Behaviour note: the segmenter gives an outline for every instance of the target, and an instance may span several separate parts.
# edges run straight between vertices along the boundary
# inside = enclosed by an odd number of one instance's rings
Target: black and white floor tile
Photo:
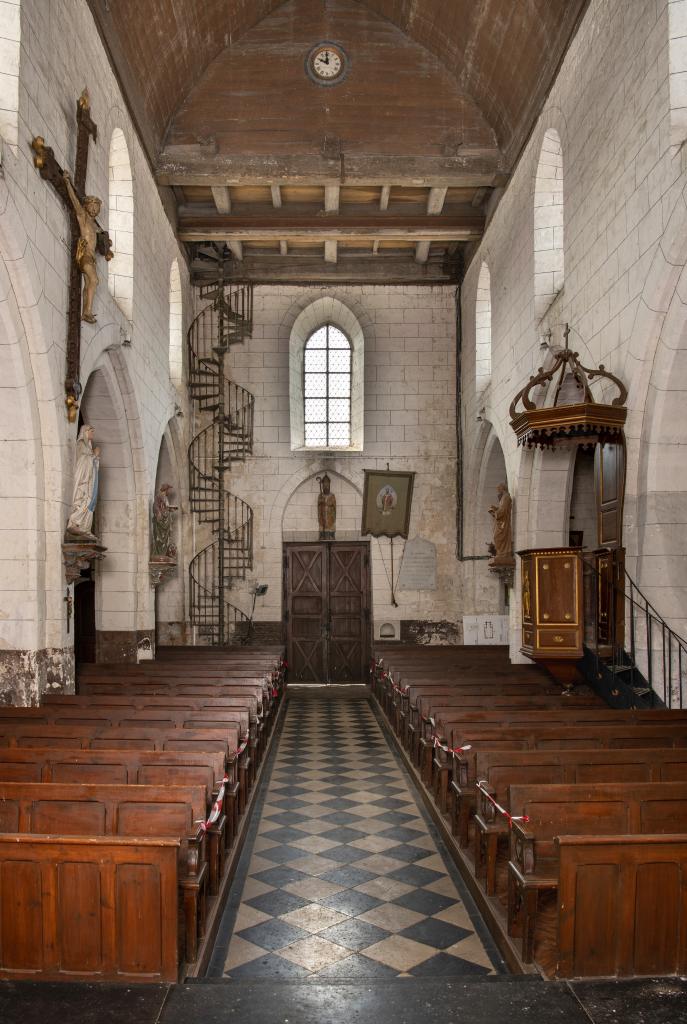
[[[391,749],[366,700],[291,698],[251,847],[244,851],[244,870],[239,871],[228,905],[232,921],[225,918],[223,947],[219,942],[210,972],[232,979],[283,978],[337,979],[487,975],[505,970],[441,845],[441,841],[416,800],[409,777]]]

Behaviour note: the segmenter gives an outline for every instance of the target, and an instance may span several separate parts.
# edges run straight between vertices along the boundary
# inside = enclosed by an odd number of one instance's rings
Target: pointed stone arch
[[[108,226],[114,257],[108,265],[108,289],[128,321],[133,322],[134,243],[134,207],[133,178],[128,147],[123,130],[115,126],[110,141],[108,168]]]
[[[179,388],[183,382],[183,309],[181,279],[178,258],[174,258],[170,268],[169,293],[169,371],[172,382]]]
[[[564,280],[564,203],[563,150],[560,136],[556,128],[550,127],[544,133],[536,174],[534,193],[534,280],[535,320],[538,324],[545,316],[547,311],[563,288]]]
[[[484,260],[481,265],[478,281],[475,311],[475,362],[476,394],[481,395],[491,381],[492,361],[492,320],[491,277],[488,263]]]

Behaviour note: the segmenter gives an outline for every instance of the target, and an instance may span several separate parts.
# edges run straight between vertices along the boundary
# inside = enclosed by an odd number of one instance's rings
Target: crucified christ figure
[[[95,196],[86,196],[82,204],[73,187],[69,173],[65,171],[63,176],[68,195],[74,209],[80,230],[75,259],[83,277],[83,295],[81,320],[90,323],[98,322],[92,311],[94,297],[99,280],[96,268],[96,250],[98,227],[96,219],[101,209],[101,200]]]

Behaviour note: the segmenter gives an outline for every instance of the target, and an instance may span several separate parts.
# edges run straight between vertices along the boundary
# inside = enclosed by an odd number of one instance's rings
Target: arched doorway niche
[[[138,572],[139,553],[147,550],[149,530],[136,515],[134,468],[125,408],[111,367],[104,364],[93,370],[85,386],[81,406],[81,420],[94,428],[94,443],[101,448],[98,498],[94,519],[94,531],[107,550],[105,558],[94,566],[95,592],[96,658],[97,662],[118,661],[136,661],[139,599]]]
[[[578,446],[574,461],[570,497],[569,526],[569,542],[571,546],[579,546],[592,550],[597,547],[598,528],[597,523],[597,504],[595,486],[595,448]]]

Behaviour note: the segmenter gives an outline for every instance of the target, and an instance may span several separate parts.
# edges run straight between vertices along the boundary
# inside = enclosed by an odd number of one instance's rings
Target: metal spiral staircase
[[[232,345],[241,343],[251,336],[253,311],[252,286],[224,285],[223,260],[217,260],[218,280],[200,289],[200,297],[212,300],[192,323],[187,336],[189,395],[198,413],[211,421],[192,438],[188,451],[190,507],[200,525],[209,525],[214,539],[194,556],[189,567],[190,621],[202,643],[224,645],[246,639],[249,617],[228,601],[226,595],[236,581],[244,579],[253,562],[253,512],[249,505],[226,489],[226,476],[235,462],[244,460],[252,453],[254,408],[254,396],[225,377],[225,359]]]

